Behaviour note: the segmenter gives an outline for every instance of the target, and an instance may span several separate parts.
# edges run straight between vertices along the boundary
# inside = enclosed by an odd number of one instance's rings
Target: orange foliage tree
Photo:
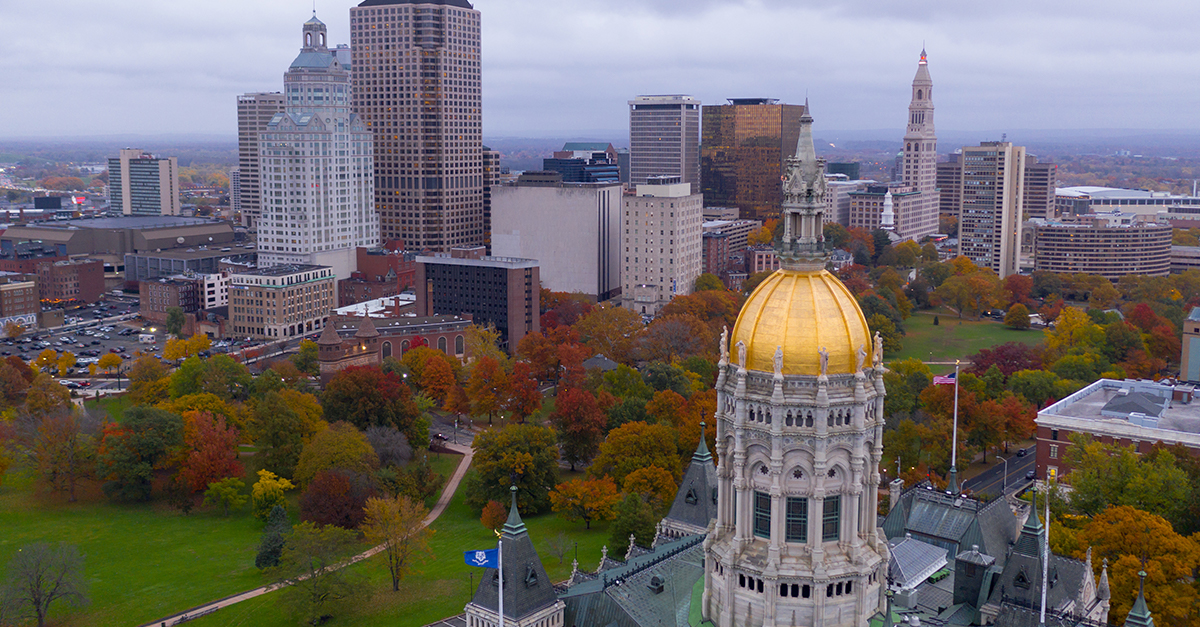
[[[561,513],[568,521],[585,521],[585,528],[590,529],[591,520],[612,520],[615,516],[615,507],[622,497],[613,480],[608,477],[587,479],[576,479],[559,485],[549,493],[553,511]]]

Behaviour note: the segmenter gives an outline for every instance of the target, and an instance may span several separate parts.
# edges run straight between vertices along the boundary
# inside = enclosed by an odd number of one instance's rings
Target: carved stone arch
[[[805,415],[804,426],[807,428],[812,428],[814,425],[814,418],[812,410],[808,410]]]
[[[789,409],[786,413],[785,422],[785,426],[790,427],[795,426],[794,416],[793,415],[793,411]]]

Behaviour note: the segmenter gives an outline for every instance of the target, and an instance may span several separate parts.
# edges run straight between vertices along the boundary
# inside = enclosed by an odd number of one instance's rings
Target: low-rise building
[[[220,220],[163,215],[93,218],[47,221],[14,226],[0,234],[0,252],[9,253],[20,243],[35,242],[52,247],[61,255],[112,255],[123,257],[126,253],[199,246],[218,247],[233,246],[236,238],[231,223]]]
[[[501,341],[514,348],[526,334],[540,331],[540,292],[539,265],[537,260],[479,256],[478,251],[457,249],[449,253],[417,257],[416,316],[449,315],[471,315],[478,325],[493,324],[501,334]]]
[[[323,385],[339,371],[347,367],[378,365],[388,357],[400,358],[406,351],[419,346],[428,346],[460,360],[467,359],[465,336],[472,323],[472,316],[427,316],[397,315],[389,313],[382,316],[333,315],[329,318],[318,341],[321,379]]]
[[[178,307],[185,314],[191,314],[201,309],[202,298],[200,282],[194,279],[182,277],[168,278],[164,277],[139,282],[139,314],[148,321],[160,324],[165,324],[170,309]]]
[[[104,266],[102,261],[94,259],[79,259],[39,264],[37,268],[40,297],[44,304],[58,304],[74,302],[93,303],[99,300],[101,295],[105,291]]]
[[[335,276],[332,267],[309,265],[281,265],[268,268],[259,268],[240,273],[231,274],[229,290],[229,314],[233,335],[275,339],[300,336],[319,331],[334,305],[334,292]]]
[[[219,247],[201,246],[196,247],[185,247],[127,253],[124,256],[124,267],[126,282],[132,284],[155,278],[192,273],[197,274],[209,274],[219,272],[221,259],[241,259],[253,262],[256,256],[253,250],[234,245]]]
[[[1195,402],[1195,386],[1182,383],[1101,379],[1038,412],[1037,424],[1037,477],[1043,479],[1059,477],[1071,471],[1066,459],[1073,434],[1085,434],[1103,443],[1135,447],[1140,454],[1149,453],[1157,442],[1166,445],[1182,444],[1200,455],[1200,405]]]
[[[38,328],[38,318],[41,308],[36,276],[25,274],[0,275],[0,330],[10,322],[18,324],[26,328]]]
[[[402,250],[384,247],[376,248],[367,248],[359,247],[356,252],[356,271],[351,274],[350,278],[338,281],[338,306],[341,307],[379,298],[396,295],[413,288],[416,282],[416,255]]]
[[[1035,270],[1069,274],[1080,273],[1100,275],[1114,281],[1128,274],[1155,276],[1166,276],[1171,270],[1171,245],[1173,229],[1170,224],[1143,220],[1133,214],[1114,212],[1077,218],[1074,223],[1050,222],[1036,226],[1032,244]],[[1021,243],[1022,248],[1027,247],[1023,236]]]

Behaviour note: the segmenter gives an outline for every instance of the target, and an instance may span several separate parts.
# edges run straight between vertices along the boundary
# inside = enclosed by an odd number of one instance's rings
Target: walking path
[[[266,594],[288,584],[282,582],[264,586],[189,609],[180,613],[144,624],[140,627],[165,627],[177,625],[224,608]],[[460,482],[470,466],[474,452],[471,446],[442,443],[445,447],[463,454],[463,458],[443,490],[436,504],[422,523],[422,527],[430,526],[446,508],[453,497]],[[345,560],[338,568],[343,568],[373,556],[384,550],[385,545],[380,545]]]

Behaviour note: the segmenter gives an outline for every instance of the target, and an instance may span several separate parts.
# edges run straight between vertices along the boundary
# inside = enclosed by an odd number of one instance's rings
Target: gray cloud
[[[1200,56],[1187,29],[1200,19],[1200,4],[1065,0],[992,3],[939,0],[911,3],[871,0],[827,2],[784,0],[612,0],[594,4],[557,0],[477,0],[483,14],[485,134],[536,135],[625,128],[628,98],[641,93],[688,93],[714,104],[738,96],[767,96],[800,103],[808,94],[819,129],[901,129],[922,41],[929,51],[939,129],[1089,128],[1197,129]],[[6,26],[0,45],[5,88],[0,97],[0,136],[21,136],[183,132],[234,135],[236,94],[281,89],[283,73],[299,47],[299,29],[312,5],[292,0],[212,0],[206,3],[113,0],[102,5],[84,0],[0,3],[0,22]],[[331,41],[348,43],[348,0],[320,0],[317,14],[329,25]]]

